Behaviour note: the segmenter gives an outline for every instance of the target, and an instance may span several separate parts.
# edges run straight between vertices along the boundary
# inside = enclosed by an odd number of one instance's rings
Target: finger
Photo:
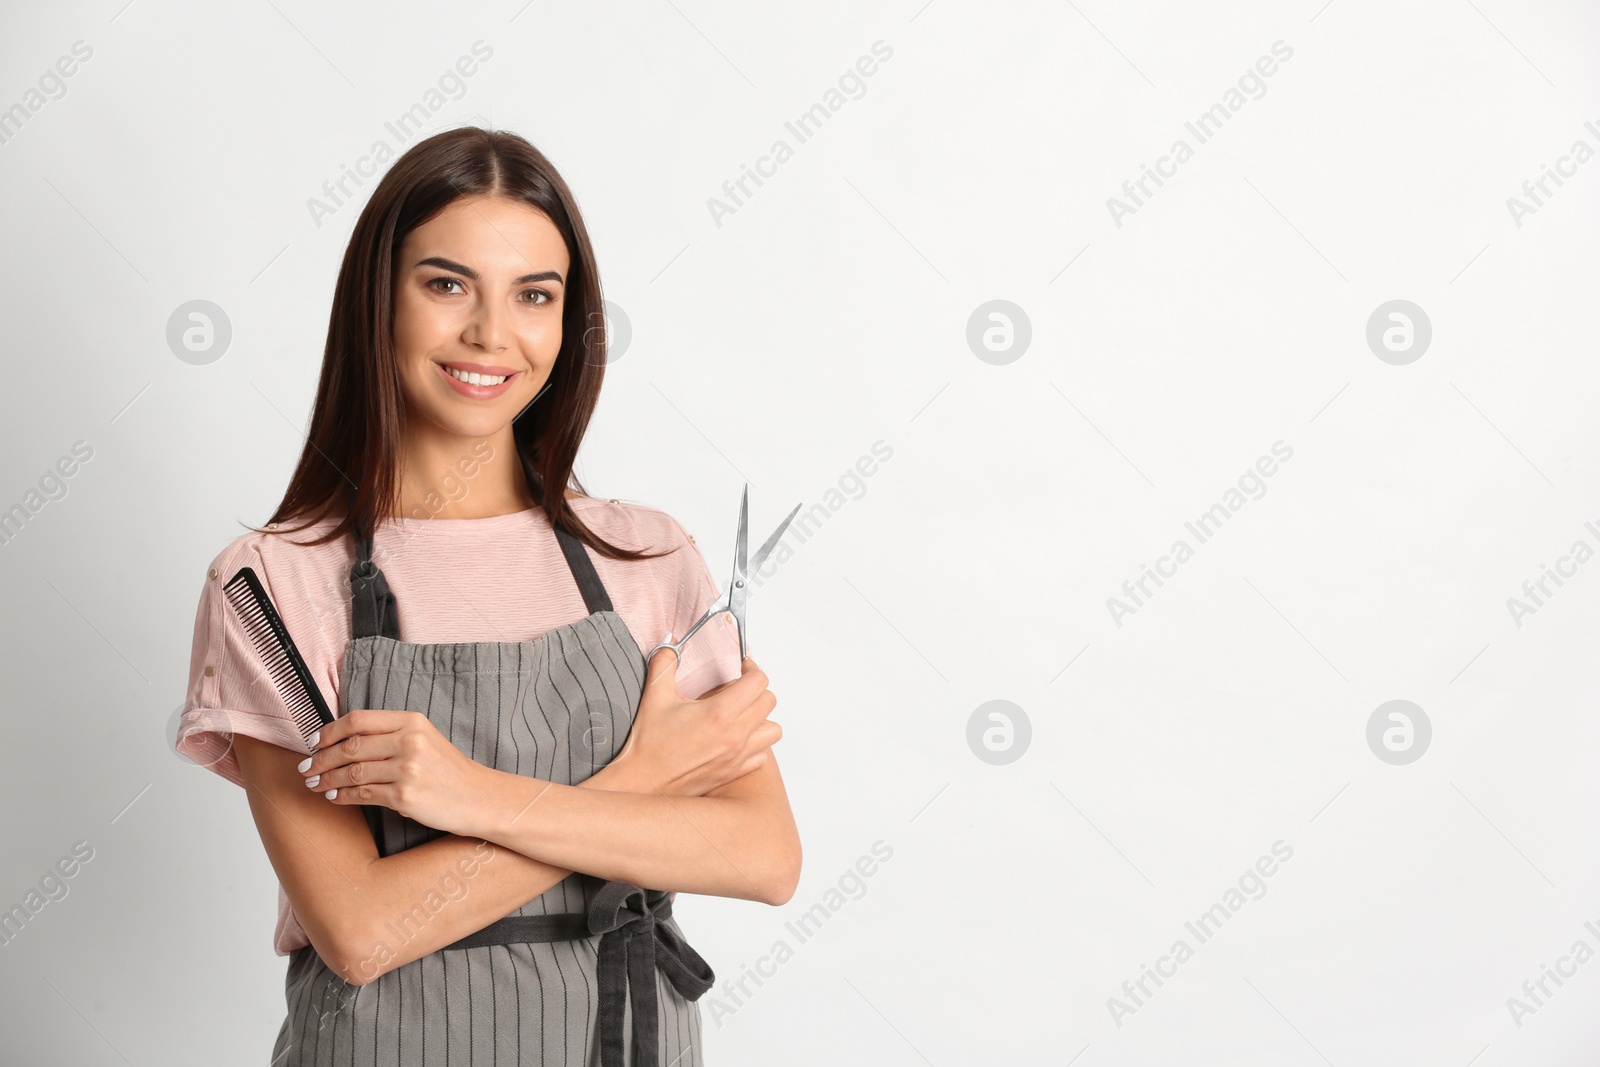
[[[389,732],[399,729],[411,712],[379,709],[353,709],[323,725],[311,736],[310,745],[313,752],[326,748],[343,741],[353,734]]]
[[[765,748],[769,748],[781,740],[782,732],[781,726],[776,722],[765,718],[751,733],[751,745]]]
[[[369,783],[319,790],[328,801],[338,804],[361,805],[369,805],[393,808],[397,802],[393,795],[393,785],[385,782]]]
[[[737,678],[716,685],[703,693],[700,699],[704,699],[725,690],[736,682]]]
[[[751,705],[766,688],[767,677],[750,657],[746,656],[741,663],[741,673],[740,677],[709,693],[702,695],[701,699],[705,699],[715,693],[720,697],[726,694],[725,699],[731,700],[743,706]]]
[[[649,661],[649,670],[651,675],[658,671],[676,671],[680,658],[676,650],[664,644],[655,651]],[[672,635],[668,634],[666,640],[670,640]]]
[[[646,688],[668,684],[676,686],[676,675],[680,660],[675,649],[664,647],[656,650],[651,656],[647,665]],[[672,636],[669,632],[663,640],[663,643],[671,640]]]
[[[355,792],[363,787],[393,783],[397,778],[397,770],[394,761],[387,759],[370,759],[349,763],[307,778],[307,787],[317,792],[327,793],[334,790]]]
[[[308,777],[325,774],[337,768],[359,761],[386,759],[398,753],[400,735],[394,731],[376,733],[350,733],[342,739],[323,744],[313,755],[300,763],[296,769]]]

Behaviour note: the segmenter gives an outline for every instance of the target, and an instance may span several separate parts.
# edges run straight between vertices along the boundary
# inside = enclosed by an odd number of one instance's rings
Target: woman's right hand
[[[693,701],[683,696],[676,687],[677,655],[666,647],[651,657],[640,703],[622,750],[607,767],[633,784],[680,796],[702,796],[759,768],[768,760],[770,747],[781,738],[781,727],[767,718],[776,705],[777,697],[767,688],[768,676],[748,657],[743,659],[741,677],[719,686]]]

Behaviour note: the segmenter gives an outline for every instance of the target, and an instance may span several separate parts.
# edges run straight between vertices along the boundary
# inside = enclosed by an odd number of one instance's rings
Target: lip
[[[475,399],[494,399],[507,392],[518,380],[522,372],[510,368],[457,361],[434,363],[441,378],[460,395]],[[449,373],[447,367],[471,373],[495,375],[508,375],[506,381],[494,386],[475,386],[459,380]]]
[[[516,369],[497,365],[491,365],[460,361],[441,361],[442,366],[468,372],[490,375],[511,375],[517,373]]]

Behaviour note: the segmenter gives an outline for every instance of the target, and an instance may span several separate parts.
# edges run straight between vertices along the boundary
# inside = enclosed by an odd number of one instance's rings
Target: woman
[[[286,493],[266,528],[237,538],[212,563],[201,600],[180,750],[243,787],[281,888],[275,951],[288,956],[287,1015],[272,1053],[274,1066],[361,1063],[604,1064],[700,1064],[699,998],[714,978],[670,914],[676,890],[784,904],[797,882],[801,847],[771,747],[780,735],[765,674],[738,653],[736,629],[721,615],[674,654],[644,655],[667,632],[683,633],[717,595],[701,553],[676,520],[654,508],[593,499],[566,486],[606,370],[603,306],[595,259],[573,196],[546,158],[517,135],[465,127],[420,142],[395,162],[360,215],[340,270],[310,435]],[[255,568],[322,692],[337,694],[338,717],[307,747],[220,587],[243,566]]]

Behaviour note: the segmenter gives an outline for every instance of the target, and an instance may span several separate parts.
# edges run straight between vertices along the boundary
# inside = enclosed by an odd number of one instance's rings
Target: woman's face
[[[428,424],[447,435],[484,439],[504,429],[544,385],[555,363],[562,339],[562,318],[569,259],[561,233],[544,214],[524,203],[495,196],[457,200],[403,239],[395,274],[393,334],[407,416],[417,430]]]

